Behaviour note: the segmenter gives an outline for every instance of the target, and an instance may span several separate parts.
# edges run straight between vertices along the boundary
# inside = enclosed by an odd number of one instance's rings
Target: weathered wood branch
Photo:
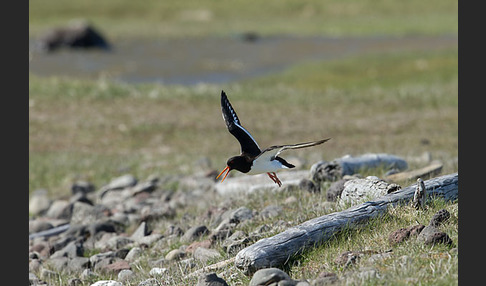
[[[430,177],[436,175],[441,172],[443,165],[442,163],[438,162],[434,162],[429,165],[419,169],[408,171],[401,172],[386,176],[385,180],[393,182],[397,182],[407,180],[415,180],[419,178],[425,179]]]
[[[340,212],[333,213],[312,219],[272,237],[262,239],[250,246],[240,251],[235,258],[235,266],[250,274],[260,269],[272,267],[279,267],[285,264],[288,259],[300,253],[305,250],[316,246],[330,239],[337,233],[346,228],[355,229],[370,219],[384,214],[389,206],[409,202],[413,197],[416,187],[416,183],[400,190],[381,197],[373,201],[369,201]],[[441,197],[446,200],[455,200],[458,196],[458,173],[454,173],[425,181],[426,191],[428,197]]]

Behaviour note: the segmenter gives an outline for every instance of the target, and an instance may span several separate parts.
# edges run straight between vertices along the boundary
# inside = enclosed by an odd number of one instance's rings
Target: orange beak
[[[226,173],[221,181],[222,182],[224,181],[226,177],[229,173],[231,170],[232,169],[228,166],[215,178],[218,179],[225,171]]]

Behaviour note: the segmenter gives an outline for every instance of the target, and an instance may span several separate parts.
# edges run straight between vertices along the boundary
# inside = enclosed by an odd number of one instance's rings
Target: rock
[[[241,207],[231,212],[229,217],[230,219],[230,221],[235,221],[233,222],[239,223],[243,222],[243,221],[252,219],[254,215],[253,216],[253,211],[246,207]]]
[[[349,180],[348,178],[345,178],[341,179],[332,183],[326,192],[326,197],[327,201],[335,202],[339,199],[344,188],[344,183]]]
[[[375,199],[400,189],[400,186],[396,184],[392,184],[371,176],[364,179],[355,179],[349,180],[344,183],[344,188],[340,196],[338,203],[342,206],[349,204],[352,206],[359,204],[363,202]]]
[[[68,264],[69,260],[69,258],[67,257],[53,257],[55,258],[50,257],[45,263],[45,264],[49,265],[50,268],[58,272],[60,272],[66,268]]]
[[[92,255],[92,256],[89,257],[91,267],[93,270],[95,266],[100,263],[104,260],[108,260],[108,262],[104,264],[109,264],[113,262],[116,256],[116,253],[113,251],[107,251],[109,252],[105,252]]]
[[[416,225],[406,228],[401,228],[391,233],[388,238],[389,241],[392,245],[400,243],[406,240],[411,236],[415,236],[419,234],[425,226],[423,225]]]
[[[418,241],[423,242],[423,243],[428,245],[439,244],[439,243],[448,245],[452,245],[453,243],[452,239],[445,233],[438,230],[435,226],[429,225],[428,225],[421,231],[417,238]]]
[[[92,206],[95,204],[86,196],[87,195],[81,192],[78,192],[70,197],[69,201],[72,205],[73,204],[76,202],[81,202]]]
[[[269,285],[273,283],[278,283],[283,280],[288,281],[293,281],[288,274],[281,270],[277,268],[267,268],[265,269],[261,269],[255,272],[251,280],[250,281],[249,286]]]
[[[446,221],[450,218],[450,214],[446,209],[442,209],[435,213],[430,222],[429,225],[432,226],[438,227],[441,224]]]
[[[396,230],[389,235],[388,239],[391,244],[397,244],[402,242],[409,238],[410,232],[408,229],[409,228],[401,228],[397,230]]]
[[[37,219],[35,220],[29,220],[29,234],[47,230],[53,228],[53,226],[51,222],[47,220]]]
[[[196,285],[197,286],[228,286],[228,284],[226,282],[226,281],[219,277],[214,273],[210,273],[208,274],[204,273],[198,277],[198,281]]]
[[[163,238],[164,236],[160,234],[154,233],[151,234],[138,239],[136,242],[141,246],[149,246]]]
[[[133,262],[139,258],[141,256],[142,250],[140,247],[132,247],[127,254],[124,259],[129,262]]]
[[[68,281],[68,286],[81,286],[83,285],[83,281],[81,279],[77,278],[69,278]]]
[[[144,221],[145,222],[141,222],[141,223],[139,226],[130,237],[132,239],[136,241],[141,238],[145,237],[148,233],[146,222]]]
[[[169,261],[176,260],[180,260],[180,259],[185,257],[185,252],[181,250],[177,249],[175,249],[166,254],[165,259]]]
[[[47,190],[43,189],[38,189],[38,190],[33,191],[32,196],[29,200],[29,213],[35,216],[40,215],[41,215],[49,209],[51,202],[52,201],[48,198],[48,194]]]
[[[120,282],[119,282],[112,280],[101,280],[89,285],[92,286],[122,286],[124,285]]]
[[[118,273],[118,277],[117,275],[119,281],[124,282],[132,280],[135,276],[133,271],[129,269],[123,269]]]
[[[347,266],[346,267],[352,264],[356,263],[356,262],[360,255],[360,253],[355,251],[346,251],[342,253],[337,257],[335,258],[334,262],[339,265],[343,266]]]
[[[36,49],[43,52],[51,52],[63,47],[72,48],[100,48],[105,50],[109,50],[111,46],[105,38],[94,27],[84,20],[72,20],[67,26],[54,28],[50,30],[45,34],[40,37],[36,43]]]
[[[342,169],[338,163],[334,162],[320,161],[312,165],[310,169],[310,176],[311,180],[315,182],[334,181],[340,179],[342,176]]]
[[[126,188],[131,187],[136,185],[138,181],[134,176],[130,174],[126,174],[126,175],[121,176],[114,179],[107,185],[104,186],[98,191],[100,199],[104,197],[108,191],[117,190],[121,190]]]
[[[154,276],[160,276],[166,273],[167,273],[168,269],[167,268],[163,268],[156,267],[152,268],[149,272],[149,275]]]
[[[88,268],[84,270],[83,271],[80,276],[80,279],[85,280],[91,280],[98,276],[94,273],[92,269]]]
[[[320,192],[320,190],[319,185],[314,184],[311,180],[304,178],[302,179],[301,179],[298,185],[301,190],[303,190],[307,191],[311,193],[316,193]]]
[[[114,236],[108,239],[104,244],[100,244],[99,247],[101,249],[105,249],[116,250],[121,249],[125,247],[127,247],[133,244],[134,240],[130,238],[120,235],[114,235]]]
[[[95,207],[87,203],[85,203],[77,201],[73,203],[72,210],[72,214],[70,223],[74,225],[75,224],[88,224],[96,222],[98,219],[102,217],[102,215],[96,213],[95,211]]]
[[[120,259],[121,260],[116,260],[116,261],[101,268],[105,271],[107,272],[111,272],[118,273],[123,270],[130,270],[131,268],[128,262],[124,260]]]
[[[93,184],[89,182],[85,181],[78,181],[74,183],[73,183],[71,187],[71,191],[72,195],[74,195],[80,193],[85,195],[89,193],[91,193],[95,191],[95,188]]]
[[[174,235],[178,236],[182,236],[184,233],[184,231],[178,226],[174,225],[170,225],[166,230],[165,235],[168,236]]]
[[[68,261],[68,264],[66,270],[71,273],[80,273],[84,270],[90,267],[89,257],[74,257]]]
[[[55,200],[50,206],[45,216],[50,218],[61,219],[65,219],[70,220],[72,212],[72,206],[68,201],[62,200]]]
[[[63,257],[75,258],[76,257],[82,257],[84,253],[84,249],[82,241],[78,240],[74,241],[72,241],[68,243],[65,247],[53,253],[50,258]]]
[[[193,256],[195,259],[200,261],[204,263],[208,262],[210,260],[214,260],[219,259],[222,257],[220,253],[217,250],[213,249],[208,249],[203,247],[199,247],[194,251]]]
[[[276,205],[270,205],[266,207],[261,211],[260,216],[265,219],[268,218],[276,217],[282,214],[283,210],[284,209],[280,206]]]
[[[192,227],[188,230],[185,233],[181,238],[181,242],[191,242],[195,240],[208,233],[209,232],[208,228],[204,225],[199,225],[201,226],[196,226]]]

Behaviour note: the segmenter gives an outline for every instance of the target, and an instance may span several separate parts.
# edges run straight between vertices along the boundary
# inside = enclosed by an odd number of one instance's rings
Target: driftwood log
[[[272,267],[281,267],[292,257],[301,253],[332,238],[336,234],[342,230],[356,228],[365,223],[370,219],[384,214],[389,206],[403,203],[407,203],[413,198],[416,187],[416,183],[407,187],[379,198],[373,201],[369,201],[342,211],[326,215],[312,219],[272,237],[262,239],[252,245],[241,250],[237,255],[235,259],[235,266],[241,269],[247,274],[251,274],[260,269]],[[448,201],[452,201],[458,199],[458,173],[454,173],[425,181],[427,197],[440,197]]]
[[[360,172],[362,169],[375,168],[381,167],[387,170],[395,170],[402,171],[408,168],[408,164],[404,159],[394,155],[382,153],[374,154],[374,152],[355,157],[348,155],[335,159],[331,162],[323,161],[317,163],[312,166],[310,171],[312,180],[316,182],[323,181],[335,181],[346,175],[352,175]]]
[[[397,182],[407,180],[415,180],[419,178],[421,178],[425,179],[430,177],[436,175],[441,172],[443,165],[442,163],[438,162],[434,162],[429,165],[419,169],[408,171],[401,172],[389,175],[385,177],[385,180],[393,182]]]

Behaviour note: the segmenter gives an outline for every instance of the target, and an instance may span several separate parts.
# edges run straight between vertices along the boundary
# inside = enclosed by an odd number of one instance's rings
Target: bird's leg
[[[282,184],[282,183],[277,176],[275,172],[269,173],[268,171],[267,174],[275,183],[279,185],[280,188]]]

